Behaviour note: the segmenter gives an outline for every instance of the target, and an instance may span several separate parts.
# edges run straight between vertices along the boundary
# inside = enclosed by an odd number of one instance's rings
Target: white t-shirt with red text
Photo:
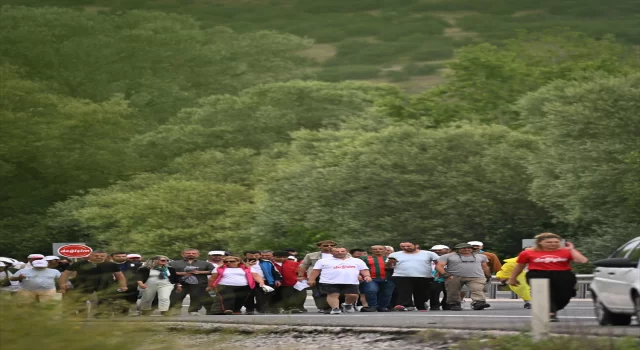
[[[361,270],[368,270],[367,266],[361,259],[353,258],[340,259],[332,257],[318,260],[314,266],[314,270],[321,270],[319,282],[325,284],[345,284],[358,285],[359,283],[358,277]]]

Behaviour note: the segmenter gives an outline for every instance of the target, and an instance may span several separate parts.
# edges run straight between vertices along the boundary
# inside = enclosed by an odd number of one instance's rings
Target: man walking
[[[121,292],[126,292],[128,289],[126,278],[115,263],[106,261],[108,254],[104,251],[93,251],[89,256],[87,260],[82,260],[72,264],[62,273],[59,279],[59,284],[61,292],[66,294],[64,299],[72,305],[75,311],[85,309],[87,300],[95,301],[97,308],[96,317],[105,316],[109,314],[112,310],[110,303],[116,293]],[[66,293],[68,279],[73,272],[76,272],[74,287],[69,293]],[[114,281],[117,282],[118,286],[114,286]]]
[[[432,265],[434,277],[434,282],[431,287],[429,295],[429,302],[431,311],[437,311],[442,307],[443,310],[448,310],[449,308],[447,301],[447,295],[446,290],[444,284],[444,279],[437,276],[436,263]],[[435,253],[439,256],[450,253],[449,247],[444,245],[434,245],[430,250]],[[444,299],[440,300],[440,296],[441,292],[443,294],[443,298]]]
[[[484,289],[487,280],[491,278],[487,256],[474,252],[472,246],[466,243],[461,243],[454,247],[456,252],[443,255],[439,257],[436,268],[440,276],[445,279],[445,286],[447,293],[447,302],[452,311],[462,311],[460,292],[461,288],[466,285],[469,288],[472,300],[471,308],[478,311],[491,306],[486,301]]]
[[[124,316],[128,315],[131,307],[136,305],[139,294],[137,282],[137,271],[141,264],[140,262],[128,261],[128,255],[124,252],[116,252],[111,254],[111,259],[113,263],[115,263],[123,274],[127,281],[127,291],[117,296],[118,301],[114,301],[117,305],[114,311]]]
[[[360,257],[367,266],[370,272],[371,282],[363,282],[360,289],[365,295],[368,306],[361,309],[362,312],[388,312],[388,308],[394,289],[394,285],[386,271],[385,264],[387,260],[385,247],[381,245],[375,245],[370,247],[371,255]]]
[[[355,303],[358,299],[359,285],[359,280],[358,276],[362,275],[364,282],[371,282],[371,277],[368,268],[362,260],[348,256],[347,248],[337,247],[333,247],[332,253],[332,257],[319,259],[314,266],[310,275],[308,283],[312,287],[316,284],[316,280],[319,276],[319,288],[322,293],[327,295],[326,299],[331,309],[330,314],[341,314],[339,297],[342,293],[345,297],[344,310],[348,313],[355,312]]]
[[[422,311],[426,311],[426,304],[429,295],[430,287],[433,281],[432,262],[437,261],[438,257],[435,253],[428,251],[423,251],[419,250],[415,242],[405,241],[399,244],[401,251],[392,253],[388,257],[387,266],[394,268],[393,277],[393,281],[398,292],[398,305],[394,308],[398,311],[407,311],[416,308]]]
[[[291,313],[298,313],[307,312],[304,308],[304,303],[306,299],[307,292],[295,289],[294,286],[297,282],[297,271],[300,263],[289,259],[289,251],[274,252],[274,264],[282,276],[282,284],[280,287],[280,306],[283,308],[284,312]]]
[[[47,260],[36,260],[32,262],[32,269],[22,269],[16,272],[10,279],[16,281],[20,281],[21,288],[17,293],[18,301],[20,304],[37,302],[44,303],[52,300],[56,293],[56,282],[61,275],[59,271],[49,268]]]
[[[269,250],[262,250],[260,253],[260,260],[258,261],[257,268],[261,270],[262,274],[258,274],[263,278],[265,284],[274,289],[274,291],[262,294],[260,290],[256,295],[256,302],[259,313],[279,313],[279,309],[278,306],[281,292],[280,288],[282,281],[282,276],[273,262],[273,251]]]
[[[215,268],[210,262],[202,260],[198,260],[199,252],[197,249],[185,249],[182,253],[183,259],[173,261],[168,265],[174,268],[181,281],[182,291],[176,293],[173,303],[174,307],[178,309],[182,306],[182,302],[188,294],[190,297],[190,302],[188,310],[189,314],[193,316],[199,315],[199,310],[204,307],[207,313],[211,313],[211,309],[213,301],[206,290],[208,282],[208,277]]]
[[[308,278],[305,276],[310,276],[313,268],[319,259],[328,258],[332,258],[333,256],[331,252],[333,248],[337,246],[337,242],[330,240],[325,240],[317,243],[316,245],[320,251],[307,254],[300,265],[298,271],[298,280],[301,281]],[[331,309],[327,302],[326,296],[320,291],[317,283],[314,283],[315,288],[312,288],[312,294],[317,308],[319,312],[329,312]]]

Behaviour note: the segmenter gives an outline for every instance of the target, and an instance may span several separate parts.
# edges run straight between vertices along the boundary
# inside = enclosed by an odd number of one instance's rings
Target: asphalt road
[[[318,313],[310,296],[306,302],[306,308],[310,311],[304,314],[254,315],[245,315],[217,316],[205,315],[201,309],[201,316],[189,316],[187,310],[188,300],[185,300],[181,316],[175,317],[154,317],[154,321],[168,321],[237,324],[272,325],[324,326],[329,327],[391,327],[395,328],[500,330],[505,331],[527,331],[531,322],[531,311],[523,308],[523,302],[519,300],[505,299],[488,300],[492,307],[481,311],[469,310],[469,299],[463,312],[446,311],[369,313],[359,313],[336,315],[326,315]],[[560,323],[551,323],[551,331],[555,333],[567,333],[591,335],[620,335],[640,337],[640,327],[635,320],[634,325],[626,327],[604,327],[598,325],[594,316],[592,302],[585,299],[574,299],[567,308],[559,313]]]

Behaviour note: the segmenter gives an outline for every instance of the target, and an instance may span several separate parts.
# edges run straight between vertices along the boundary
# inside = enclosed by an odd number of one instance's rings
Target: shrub
[[[377,66],[357,65],[344,65],[346,66],[326,67],[317,73],[317,79],[322,81],[335,82],[346,80],[362,80],[374,78],[378,76],[379,72]]]

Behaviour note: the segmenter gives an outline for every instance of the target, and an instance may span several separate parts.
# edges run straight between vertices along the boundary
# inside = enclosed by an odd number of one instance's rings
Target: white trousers
[[[147,284],[147,288],[142,290],[142,297],[140,301],[140,309],[144,311],[151,310],[153,302],[157,293],[158,298],[158,311],[168,311],[170,306],[170,297],[171,293],[174,288],[174,285],[167,281],[160,281],[158,282],[151,282]]]

